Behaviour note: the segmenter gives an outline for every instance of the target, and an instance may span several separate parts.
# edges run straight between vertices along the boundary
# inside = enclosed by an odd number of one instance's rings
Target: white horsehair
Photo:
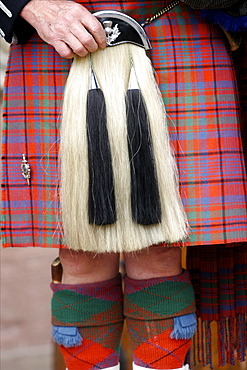
[[[83,58],[75,56],[68,78],[65,90],[64,97],[61,130],[61,144],[60,148],[61,176],[60,192],[61,202],[62,226],[64,233],[64,243],[72,249],[101,253],[106,252],[128,252],[140,250],[153,244],[158,244],[162,242],[169,244],[183,241],[187,237],[188,229],[188,224],[179,193],[177,171],[174,157],[171,148],[167,125],[165,109],[161,95],[155,80],[153,67],[143,48],[130,44],[124,44],[97,51]],[[161,202],[162,218],[160,223],[144,226],[136,223],[132,220],[131,203],[130,169],[127,138],[125,94],[128,88],[129,78],[132,63],[133,63],[138,83],[148,112]],[[107,117],[107,124],[113,165],[117,220],[115,224],[100,226],[89,224],[88,217],[88,163],[86,117],[86,100],[90,82],[91,62],[95,74],[105,97]]]

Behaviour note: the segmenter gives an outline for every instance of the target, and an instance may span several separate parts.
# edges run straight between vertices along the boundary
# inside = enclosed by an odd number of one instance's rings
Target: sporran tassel
[[[131,179],[131,203],[133,220],[138,223],[144,225],[148,225],[158,223],[161,221],[161,208],[154,157],[148,115],[142,95],[137,82],[133,65],[131,70],[129,87],[126,96],[126,106],[128,141],[128,145],[130,161]]]
[[[89,173],[89,185],[88,204],[89,224],[104,225],[115,223],[116,219],[116,215],[114,185],[112,164],[110,147],[109,143],[106,114],[106,107],[103,93],[99,86],[92,68],[91,79],[91,86],[87,98],[87,105],[86,122],[87,126]]]

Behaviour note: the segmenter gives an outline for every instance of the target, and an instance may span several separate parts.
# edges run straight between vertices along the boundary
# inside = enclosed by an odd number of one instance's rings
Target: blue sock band
[[[82,338],[77,327],[65,327],[52,325],[52,334],[54,341],[58,343],[59,345],[63,345],[65,347],[74,347],[78,346],[82,344]]]
[[[197,325],[196,315],[195,313],[191,313],[185,315],[174,317],[174,328],[170,336],[171,338],[176,339],[188,339],[192,338],[195,333]]]

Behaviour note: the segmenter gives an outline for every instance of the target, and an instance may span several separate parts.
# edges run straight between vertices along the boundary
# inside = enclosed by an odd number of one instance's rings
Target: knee
[[[97,254],[88,252],[68,250],[66,249],[61,249],[59,255],[63,269],[63,275],[62,282],[69,284],[92,283],[98,282],[114,278],[118,274],[119,266],[119,255],[116,253],[111,253]]]
[[[125,258],[126,272],[128,276],[134,279],[145,279],[157,277],[174,276],[179,274],[182,272],[181,261],[181,249],[178,247],[166,247],[152,246],[136,254],[130,253],[125,254]]]

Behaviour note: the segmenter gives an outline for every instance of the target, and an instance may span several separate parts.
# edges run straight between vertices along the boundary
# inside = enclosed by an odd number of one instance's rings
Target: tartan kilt
[[[247,219],[246,204],[246,177],[240,133],[238,92],[230,53],[222,31],[217,27],[201,18],[199,12],[181,3],[166,14],[154,21],[145,28],[152,45],[151,57],[168,115],[168,122],[172,144],[178,165],[181,195],[190,225],[190,234],[186,245],[207,245],[246,242]],[[71,62],[61,57],[35,34],[26,44],[11,46],[5,82],[3,109],[2,178],[2,247],[63,247],[61,227],[59,222],[58,173],[59,130],[64,87]],[[105,9],[112,9],[125,12],[141,23],[161,9],[167,1],[138,1],[116,2],[106,1],[102,2],[82,2],[92,12]],[[21,161],[24,153],[31,167],[31,181],[29,187],[21,172]]]

